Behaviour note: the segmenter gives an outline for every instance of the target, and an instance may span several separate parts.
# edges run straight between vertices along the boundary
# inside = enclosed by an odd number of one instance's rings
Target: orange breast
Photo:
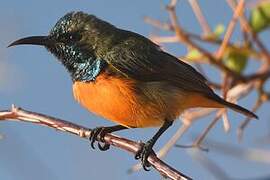
[[[150,105],[143,104],[140,100],[140,97],[137,96],[133,88],[133,83],[127,80],[116,78],[110,77],[104,74],[100,74],[94,82],[84,83],[86,82],[75,82],[73,85],[73,93],[76,100],[82,105],[90,111],[94,113],[107,119],[127,127],[141,127],[156,126],[161,125],[163,121],[157,117],[155,109]]]
[[[90,111],[109,120],[127,127],[144,127],[161,126],[165,119],[170,120],[174,120],[186,109],[196,107],[218,107],[218,104],[196,93],[186,92],[162,82],[152,82],[136,84],[130,80],[112,77],[104,74],[99,75],[94,82],[75,82],[73,85],[73,93],[76,100],[83,106]]]

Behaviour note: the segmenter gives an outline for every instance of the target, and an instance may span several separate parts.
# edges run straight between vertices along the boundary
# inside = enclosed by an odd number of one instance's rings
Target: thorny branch
[[[0,121],[15,120],[41,125],[56,129],[61,131],[70,133],[86,139],[91,135],[91,130],[85,127],[63,120],[45,115],[38,113],[32,112],[19,108],[18,108],[13,105],[11,110],[0,111]],[[187,180],[191,179],[191,178],[178,171],[164,162],[159,159],[156,155],[153,154],[149,156],[148,160],[151,165],[163,176],[175,180]],[[111,134],[105,134],[105,142],[135,155],[140,148],[142,144]]]

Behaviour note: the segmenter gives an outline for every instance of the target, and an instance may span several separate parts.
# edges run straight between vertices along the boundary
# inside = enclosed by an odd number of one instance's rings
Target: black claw
[[[141,154],[139,153],[135,155],[135,159],[137,160],[141,158]]]
[[[146,142],[148,143],[142,144],[142,145],[141,149],[135,154],[135,159],[141,159],[141,163],[144,170],[146,171],[150,171],[149,167],[151,166],[147,159],[148,159],[149,155],[154,154],[154,151],[152,150],[153,144],[151,141]]]
[[[93,129],[91,134],[89,138],[89,139],[91,143],[90,143],[92,148],[95,149],[94,143],[97,141],[97,138],[100,133],[100,131],[101,131],[103,127],[98,127],[94,129]]]
[[[134,158],[137,159],[135,160],[141,159],[142,152],[144,144],[143,144],[141,149],[136,153]]]
[[[150,165],[149,166],[144,164],[142,164],[142,165],[144,170],[146,171],[150,171],[150,167],[149,169]]]
[[[98,142],[98,146],[101,151],[105,151],[109,149],[110,147],[110,145],[105,143],[104,143],[102,146],[100,142]]]
[[[102,128],[99,134],[101,142],[105,142],[105,138],[104,140],[106,133],[108,133],[106,130],[106,128]],[[110,148],[110,144],[104,143],[102,146],[100,142],[98,142],[98,146],[101,151],[105,151],[109,149]]]
[[[98,127],[94,129],[93,129],[91,134],[89,138],[89,139],[91,143],[90,143],[92,148],[95,149],[95,146],[94,145],[97,140],[98,136],[99,136],[101,142],[104,142],[104,136],[105,136],[107,132],[106,133],[106,128],[104,127]],[[101,151],[105,151],[109,149],[110,147],[110,145],[105,143],[102,146],[100,142],[98,142],[98,146]]]
[[[127,129],[127,127],[119,125],[115,125],[117,126],[103,127],[98,127],[91,130],[91,133],[89,138],[90,142],[92,148],[95,149],[94,143],[97,141],[98,141],[98,147],[101,151],[105,151],[109,149],[110,148],[110,144],[107,144],[104,139],[106,134],[125,129]]]
[[[150,170],[149,167],[151,166],[148,160],[149,155],[154,154],[155,154],[153,150],[152,149],[155,143],[162,134],[171,126],[173,121],[168,121],[166,120],[162,126],[158,131],[147,143],[143,144],[141,144],[141,148],[140,149],[135,155],[135,159],[141,159],[141,163],[144,170],[148,171]]]

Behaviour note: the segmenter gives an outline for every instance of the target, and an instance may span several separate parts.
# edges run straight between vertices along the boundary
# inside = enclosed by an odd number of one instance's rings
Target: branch
[[[266,47],[265,46],[254,31],[252,29],[249,24],[247,19],[245,17],[243,13],[242,16],[240,18],[240,23],[243,28],[246,32],[250,33],[253,40],[260,49],[265,58],[267,59],[270,64],[270,55]],[[232,0],[227,0],[228,3],[233,11],[235,11],[235,6],[236,6],[234,1]]]
[[[203,153],[200,151],[196,149],[190,149],[186,151],[188,152],[188,154],[197,162],[198,162],[201,167],[205,169],[210,173],[213,175],[214,179],[218,179],[225,180],[232,179],[224,170],[224,168],[223,168],[216,163],[208,157]]]
[[[268,150],[260,149],[256,148],[252,148],[244,147],[246,148],[241,148],[232,144],[226,143],[224,143],[208,139],[203,143],[212,149],[212,150],[218,153],[226,155],[237,158],[239,159],[252,161],[260,163],[270,164],[270,151]]]
[[[208,59],[211,64],[217,67],[221,70],[225,72],[231,76],[238,80],[242,80],[243,78],[242,76],[235,72],[230,69],[220,61],[215,58],[212,54],[194,42],[187,36],[185,32],[179,24],[178,22],[178,18],[175,11],[175,6],[172,6],[170,3],[167,7],[168,12],[169,12],[171,23],[174,29],[175,35],[178,37],[179,41],[180,42],[185,43],[187,46],[195,49],[202,53]]]
[[[188,130],[191,125],[192,124],[182,124],[180,128],[177,131],[171,138],[157,153],[157,157],[159,158],[163,158],[176,143],[180,137],[182,137],[183,134]],[[141,168],[142,170],[142,167],[140,163],[138,163],[136,164],[127,171],[130,173],[132,173],[140,170]]]
[[[206,35],[212,34],[211,28],[210,27],[206,19],[203,14],[199,4],[197,1],[198,0],[189,0],[189,4],[190,4],[197,19],[200,25],[201,26],[204,33]]]
[[[240,0],[236,8],[235,9],[234,14],[228,26],[227,30],[225,34],[224,39],[216,55],[218,60],[222,58],[226,48],[232,35],[239,17],[243,13],[244,5],[244,0]]]
[[[13,104],[11,110],[0,111],[0,121],[9,120],[15,120],[32,123],[45,126],[56,129],[61,131],[70,133],[86,139],[91,135],[91,130],[85,127],[63,120],[45,115],[29,111],[16,107]],[[192,179],[171,167],[164,162],[159,159],[156,155],[152,154],[148,158],[149,163],[163,176],[175,180],[187,180]],[[118,136],[111,134],[106,134],[104,139],[106,143],[131,153],[135,155],[141,147],[141,143],[138,143]]]

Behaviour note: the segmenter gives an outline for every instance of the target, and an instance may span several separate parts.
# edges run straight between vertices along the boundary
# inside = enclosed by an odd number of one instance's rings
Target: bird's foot
[[[135,159],[141,159],[141,163],[144,170],[146,171],[150,171],[149,167],[151,166],[147,159],[148,159],[148,158],[151,154],[155,154],[155,153],[152,148],[153,148],[154,143],[150,140],[145,143],[143,143],[140,149],[135,155]]]
[[[100,141],[98,142],[98,146],[101,151],[105,151],[109,149],[110,147],[110,145],[106,143],[105,142],[104,138],[105,136],[108,132],[106,127],[97,127],[91,130],[91,135],[90,133],[89,139],[91,143],[91,146],[94,150],[95,148],[94,143],[99,140],[98,139],[98,137]],[[101,144],[102,141],[105,144]]]

